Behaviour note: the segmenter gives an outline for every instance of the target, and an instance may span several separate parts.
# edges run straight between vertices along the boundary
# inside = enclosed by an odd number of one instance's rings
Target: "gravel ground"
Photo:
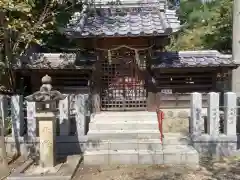
[[[193,169],[190,167],[176,166],[154,165],[132,165],[98,166],[85,166],[81,164],[74,177],[73,180],[135,180],[240,180],[240,158],[234,157],[236,158],[231,158],[225,159],[221,161],[215,162],[210,161],[209,159],[205,159],[205,161],[202,161],[200,167],[197,169]],[[17,159],[17,160],[10,164],[10,169],[14,169],[20,165],[25,161],[21,157]]]
[[[7,157],[7,158],[9,165],[9,167],[10,171],[14,171],[17,167],[21,166],[25,161],[25,160],[24,158],[20,156],[21,157],[14,156],[11,156]],[[0,180],[6,179],[6,177],[2,177],[1,175]],[[1,173],[1,166],[0,168],[0,175]],[[4,173],[4,176],[8,175]]]
[[[190,168],[192,167],[175,166],[153,165],[155,166],[140,165],[128,166],[124,165],[118,166],[86,166],[81,165],[75,175],[74,180],[135,180],[240,180],[240,159],[236,158],[231,158],[216,162],[211,162],[207,161],[201,163],[201,166],[196,170]]]

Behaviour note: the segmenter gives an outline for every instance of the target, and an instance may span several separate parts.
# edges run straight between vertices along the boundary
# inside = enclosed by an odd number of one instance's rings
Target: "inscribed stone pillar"
[[[192,135],[196,135],[198,136],[202,134],[202,131],[204,131],[204,124],[202,116],[202,94],[196,92],[191,94],[191,110],[190,127],[190,132]]]
[[[0,179],[5,179],[5,177],[9,175],[10,171],[8,164],[7,157],[5,142],[5,139],[3,135],[1,133],[0,138]]]
[[[76,125],[78,137],[79,136],[85,135],[85,132],[86,110],[87,103],[86,102],[88,95],[86,94],[79,94],[77,95],[76,96],[75,103],[76,119]]]
[[[55,153],[55,147],[56,127],[56,117],[54,113],[49,111],[40,111],[42,112],[37,112],[36,116],[39,124],[39,128],[40,148],[40,165],[44,167],[54,167],[56,162]]]
[[[208,106],[207,113],[208,117],[207,118],[207,133],[212,136],[218,136],[219,134],[220,123],[219,110],[219,94],[214,92],[210,92],[212,93],[208,93],[207,99],[208,101]]]
[[[230,92],[228,92],[224,94],[224,111],[224,133],[227,135],[236,135],[236,125],[237,117],[236,110],[237,106],[236,102],[237,100],[236,93]]]
[[[4,136],[6,133],[6,127],[5,129],[6,125],[6,120],[8,113],[8,108],[7,97],[4,95],[0,95],[0,116],[2,125],[4,128]]]
[[[37,126],[36,115],[36,111],[35,102],[27,102],[27,134],[30,140],[34,140],[36,137],[38,133],[37,132]]]
[[[59,117],[60,131],[60,135],[64,135],[65,136],[69,135],[70,131],[70,127],[69,114],[69,96],[67,96],[64,100],[60,100],[59,103]]]
[[[21,137],[19,136],[23,135],[24,129],[24,121],[23,104],[23,96],[21,95],[16,95],[11,97],[11,110],[12,126],[13,130],[12,133],[13,137]]]

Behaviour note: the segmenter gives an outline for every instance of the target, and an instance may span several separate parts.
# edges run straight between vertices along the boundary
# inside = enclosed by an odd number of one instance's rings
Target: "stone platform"
[[[169,165],[173,164],[180,165],[184,165],[197,166],[199,161],[199,159],[197,151],[191,146],[184,145],[180,146],[175,145],[173,146],[165,147],[161,150],[140,150],[134,149],[136,150],[105,150],[87,151],[84,156],[84,164],[98,165],[105,164],[111,165],[116,164],[164,164]]]
[[[197,151],[192,147],[188,136],[180,133],[164,133],[163,143],[160,139],[160,133],[158,129],[158,123],[156,113],[150,112],[103,112],[92,117],[89,127],[88,138],[88,146],[85,152],[84,159],[84,164],[93,165],[110,164],[171,164],[194,165],[198,166],[199,160],[199,156]]]
[[[66,158],[61,158],[59,159],[57,164],[55,167],[47,168],[43,168],[37,165],[35,161],[31,159],[27,160],[24,164],[18,167],[7,179],[10,180],[51,180],[55,179],[60,180],[71,180],[80,163],[82,158],[80,155],[71,155],[73,156],[69,156],[65,159]]]

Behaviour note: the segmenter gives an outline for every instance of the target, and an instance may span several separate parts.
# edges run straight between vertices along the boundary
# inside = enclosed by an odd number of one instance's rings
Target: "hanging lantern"
[[[112,64],[112,61],[111,50],[108,50],[108,60],[109,64]]]
[[[141,66],[139,54],[137,49],[135,49],[135,56],[136,62],[140,69],[141,67],[140,64]]]

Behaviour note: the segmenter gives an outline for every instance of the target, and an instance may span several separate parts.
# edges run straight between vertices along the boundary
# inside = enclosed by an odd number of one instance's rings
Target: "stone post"
[[[80,94],[76,95],[75,105],[76,115],[76,127],[78,136],[84,136],[85,134],[86,117],[86,102],[88,95],[84,94]]]
[[[207,116],[208,114],[207,121],[207,132],[210,136],[214,136],[215,137],[219,135],[220,118],[219,117],[219,94],[214,92],[210,92],[212,93],[208,93],[208,103]]]
[[[39,128],[40,148],[40,165],[42,165],[44,167],[51,167],[55,166],[56,161],[55,154],[55,147],[56,127],[56,115],[54,111],[57,109],[53,107],[55,106],[54,103],[56,102],[51,102],[51,104],[45,104],[43,105],[47,105],[52,108],[50,108],[42,109],[37,107],[36,118],[39,124]],[[36,105],[41,106],[40,102]]]
[[[235,136],[237,134],[236,129],[237,113],[236,115],[237,107],[237,103],[236,105],[237,100],[236,93],[230,92],[228,92],[224,94],[224,133],[227,135],[231,135]]]
[[[12,127],[12,134],[14,138],[18,138],[23,135],[24,131],[24,122],[23,105],[23,96],[21,95],[15,95],[11,97],[11,109]]]
[[[26,100],[32,102],[36,102],[36,118],[38,122],[39,126],[40,152],[40,165],[43,167],[54,167],[56,162],[55,151],[55,146],[56,140],[55,142],[56,132],[56,103],[61,100],[65,99],[66,97],[59,92],[54,90],[52,90],[51,79],[52,78],[47,75],[42,78],[42,84],[43,84],[40,89],[40,91],[38,91],[27,97],[26,96]]]
[[[29,139],[34,141],[37,136],[37,126],[36,115],[36,111],[35,102],[27,102],[27,134]]]
[[[70,105],[69,100],[69,96],[63,100],[60,100],[59,103],[59,117],[60,131],[60,135],[66,136],[70,134],[70,121],[68,120],[69,118],[69,109]]]
[[[202,116],[202,94],[196,92],[191,94],[191,110],[190,127],[190,132],[191,134],[196,136],[200,136],[204,130],[204,122]]]
[[[5,136],[5,128],[4,124],[5,116],[8,114],[4,114],[5,112],[4,113],[4,108],[7,108],[2,106],[5,104],[3,102],[5,97],[3,96],[5,95],[1,95],[0,104],[1,102],[1,117],[2,119],[0,121],[0,179],[2,179],[6,176],[9,175],[10,170],[8,166],[7,157],[6,148],[5,139],[4,134]]]
[[[1,122],[4,129],[4,136],[6,133],[6,120],[8,113],[8,106],[7,99],[5,95],[0,95],[0,113],[1,121],[3,122]]]

